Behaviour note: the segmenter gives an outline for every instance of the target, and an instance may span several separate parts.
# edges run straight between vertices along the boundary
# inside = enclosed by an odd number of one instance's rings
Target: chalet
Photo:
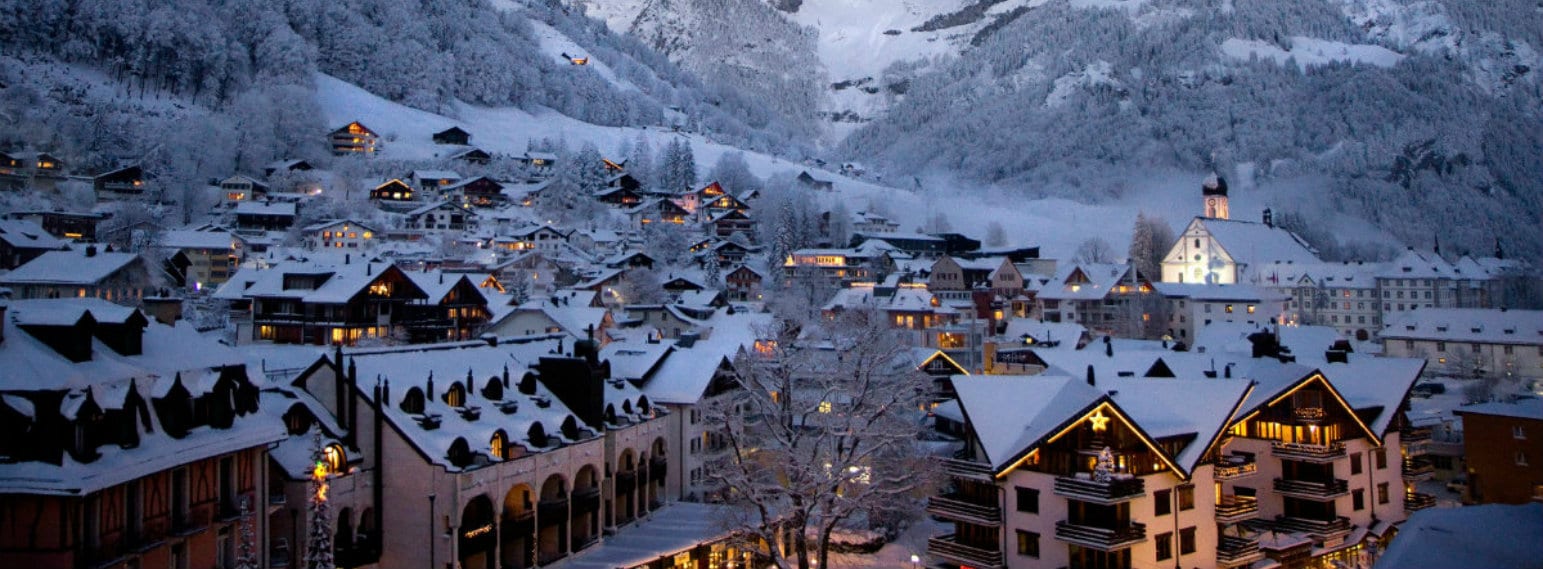
[[[300,172],[313,170],[313,166],[304,160],[294,159],[274,161],[263,167],[264,176],[271,177],[277,174],[282,174],[292,172]]]
[[[762,300],[762,288],[765,276],[763,273],[747,265],[741,265],[728,272],[724,277],[726,290],[730,299],[736,301],[757,301]]]
[[[893,233],[898,231],[900,225],[883,216],[870,212],[859,211],[852,214],[851,225],[852,231],[864,233]]]
[[[713,257],[716,261],[722,265],[730,265],[742,263],[750,254],[750,249],[731,240],[723,240],[713,243],[709,248],[707,254]]]
[[[220,285],[227,281],[238,263],[243,244],[239,236],[230,232],[221,230],[176,230],[162,233],[157,242],[157,248],[166,253],[165,267],[177,285],[196,290]]]
[[[689,338],[710,328],[705,321],[713,315],[713,311],[673,304],[631,304],[625,306],[628,325],[655,330],[664,338],[674,339]]]
[[[552,180],[540,180],[523,182],[505,183],[502,193],[505,201],[526,208],[533,207],[539,203],[547,188],[552,184]]]
[[[945,254],[933,264],[929,274],[928,289],[945,295],[982,289],[988,289],[999,296],[1010,299],[1019,296],[1024,290],[1024,277],[1017,267],[1008,258],[957,259]]]
[[[284,231],[293,225],[297,217],[297,204],[292,202],[285,202],[269,201],[265,202],[243,201],[237,204],[234,210],[235,226],[239,229],[269,231]]]
[[[667,275],[663,280],[661,287],[668,293],[675,295],[689,291],[702,291],[707,287],[697,278],[680,275]]]
[[[550,152],[528,151],[519,159],[524,164],[539,171],[543,171],[548,170],[555,165],[557,158],[556,154]]]
[[[1048,322],[1077,322],[1093,331],[1130,337],[1143,337],[1155,326],[1162,323],[1155,308],[1161,308],[1150,281],[1130,265],[1092,264],[1070,264],[1060,270],[1041,288],[1036,297],[1036,311]]]
[[[576,280],[570,269],[565,265],[554,261],[539,251],[525,251],[489,268],[494,277],[513,288],[517,282],[528,283],[528,289],[532,291],[545,291],[570,283]]]
[[[407,228],[431,231],[444,231],[463,232],[475,226],[477,214],[463,206],[449,201],[434,202],[410,211],[405,214]]]
[[[477,339],[487,325],[490,317],[487,298],[466,274],[448,274],[442,271],[407,271],[403,272],[427,295],[426,303],[419,305],[408,305],[409,320],[420,324],[409,328],[409,334],[431,334],[410,339],[417,342],[456,341]],[[444,330],[445,336],[433,337],[432,330]],[[433,327],[424,325],[435,320],[443,321]]]
[[[626,190],[635,194],[641,192],[642,185],[640,181],[630,174],[623,172],[618,173],[614,173],[606,179],[606,187],[612,189],[621,189]]]
[[[576,293],[560,291],[552,296],[535,298],[523,304],[489,327],[491,333],[502,336],[528,336],[544,334],[562,334],[574,339],[579,340],[592,337],[602,345],[610,342],[609,332],[616,326],[609,309],[592,306],[584,299],[596,297],[595,293],[583,291],[584,298],[575,297]]]
[[[265,477],[269,446],[284,438],[284,427],[278,416],[260,409],[258,387],[249,374],[243,355],[190,329],[153,323],[137,310],[91,299],[19,300],[0,312],[0,368],[29,371],[8,376],[0,391],[0,510],[26,518],[26,530],[0,532],[0,566],[49,568],[150,566],[189,567],[233,566],[242,512],[263,511],[269,502]],[[266,516],[258,515],[246,531],[267,536]]]
[[[651,269],[656,265],[657,261],[651,256],[639,250],[634,250],[621,253],[601,262],[606,266],[614,268],[624,268],[631,269],[636,268]]]
[[[366,338],[403,338],[415,341],[437,341],[451,336],[454,326],[437,311],[427,309],[429,295],[395,265],[345,255],[342,263],[293,261],[264,268],[245,267],[215,294],[215,298],[231,302],[233,320],[238,322],[238,343],[257,341],[288,343],[352,345]]]
[[[106,172],[93,177],[92,182],[94,192],[99,200],[125,199],[143,195],[146,189],[143,171],[139,165],[131,165]]]
[[[409,177],[413,185],[421,192],[427,195],[438,196],[448,187],[453,185],[462,179],[459,173],[445,170],[414,170]]]
[[[742,234],[747,238],[754,239],[755,222],[741,210],[735,209],[729,209],[716,214],[706,223],[711,230],[713,235],[723,239],[727,239],[737,233]]]
[[[789,281],[810,278],[818,278],[834,283],[876,280],[894,268],[894,262],[888,251],[873,249],[823,249],[815,248],[794,250],[782,263],[783,277]]]
[[[513,251],[529,251],[533,250],[551,253],[559,251],[566,242],[566,234],[550,225],[530,225],[513,231],[508,235],[495,237],[492,243],[494,249]]]
[[[709,212],[715,213],[734,210],[743,213],[749,211],[750,207],[734,196],[723,191],[716,181],[699,191],[701,207]]]
[[[602,158],[602,162],[606,172],[623,172],[626,168],[627,160],[623,160],[619,162],[606,158]]]
[[[74,250],[52,251],[43,254],[0,277],[0,286],[11,288],[16,299],[96,298],[125,305],[137,305],[149,290],[158,284],[145,260],[137,254],[106,251],[99,251],[97,245],[87,245]]]
[[[504,185],[486,176],[476,176],[440,188],[444,199],[456,201],[464,205],[478,207],[492,207],[506,202],[503,193]]]
[[[97,239],[97,225],[111,216],[104,213],[79,213],[59,211],[38,211],[15,211],[5,215],[5,219],[31,220],[41,226],[43,230],[58,238],[80,240],[89,242]]]
[[[317,362],[283,389],[294,394],[296,413],[319,410],[311,421],[345,452],[354,444],[362,458],[327,476],[342,493],[335,549],[339,566],[510,568],[548,567],[577,554],[602,555],[608,542],[639,532],[642,539],[654,534],[633,525],[640,518],[659,520],[686,506],[664,505],[680,496],[671,476],[679,469],[674,435],[679,420],[626,381],[611,376],[594,342],[541,337],[524,341],[378,349],[342,354]],[[316,463],[303,451],[275,463],[285,474],[288,507],[273,514],[274,520],[292,520],[274,535],[302,536],[282,565],[300,567],[309,554],[301,547],[308,532],[303,500],[309,491],[301,474]],[[693,538],[683,549],[690,559],[706,559],[712,549]],[[425,544],[421,535],[425,520],[451,520]],[[306,448],[315,435],[301,431],[279,446]],[[408,496],[438,496],[430,502],[401,499]],[[713,516],[704,506],[686,515]]]
[[[805,170],[800,173],[796,179],[797,182],[807,188],[815,190],[830,191],[834,189],[834,182],[825,178],[816,176]]]
[[[0,269],[14,269],[48,252],[67,249],[66,243],[47,233],[35,222],[28,220],[0,220]]]
[[[414,200],[414,188],[400,179],[391,179],[377,186],[371,190],[370,197],[372,200],[384,202],[406,202]]]
[[[634,189],[629,189],[625,187],[611,187],[600,191],[595,194],[595,198],[602,203],[620,208],[631,208],[641,204],[644,198],[643,195]]]
[[[228,202],[239,202],[264,199],[270,191],[269,185],[244,175],[237,174],[220,181],[219,185],[223,201]]]
[[[453,126],[445,130],[432,134],[432,141],[436,144],[467,146],[470,142],[470,133],[458,127]]]
[[[26,161],[20,156],[4,152],[0,152],[0,180],[19,179],[23,179],[27,166]]]
[[[671,200],[654,198],[646,201],[626,211],[631,219],[639,225],[646,225],[652,223],[663,223],[684,224],[690,216],[690,212]]]
[[[321,222],[305,227],[302,231],[307,244],[312,249],[320,250],[333,249],[370,249],[380,237],[379,231],[370,226],[351,219],[342,219]]]
[[[479,148],[472,147],[453,152],[446,156],[448,160],[457,160],[476,165],[486,165],[491,162],[492,158],[491,154]]]
[[[335,130],[329,134],[329,143],[334,155],[343,156],[352,155],[372,156],[380,146],[380,138],[375,132],[356,121]]]

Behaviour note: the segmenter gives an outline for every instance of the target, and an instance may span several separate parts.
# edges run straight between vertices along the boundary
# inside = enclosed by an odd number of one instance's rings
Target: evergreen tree
[[[718,289],[722,287],[722,268],[716,254],[709,249],[707,255],[704,265],[704,278],[706,287]]]
[[[322,449],[320,430],[316,430],[313,443],[313,455],[314,465],[310,486],[309,507],[310,513],[308,523],[309,529],[306,556],[306,569],[335,569],[332,535],[332,525],[327,494],[328,486],[326,478],[328,472]]]
[[[1099,452],[1093,476],[1095,482],[1107,484],[1113,480],[1114,464],[1112,453],[1109,447],[1106,446]]]

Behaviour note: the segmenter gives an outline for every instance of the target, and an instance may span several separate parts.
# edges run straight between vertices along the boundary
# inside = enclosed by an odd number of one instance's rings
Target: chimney
[[[84,253],[87,258],[95,257],[97,254],[97,249],[94,243],[86,247]]]
[[[350,264],[351,260],[351,254],[345,253],[345,265],[346,265]]]
[[[1265,208],[1263,211],[1263,216],[1262,222],[1268,227],[1274,227],[1273,222],[1273,214],[1271,208]]]
[[[430,371],[427,381],[426,386],[426,399],[432,401],[434,398],[434,386],[433,373],[434,372]]]
[[[1088,365],[1086,369],[1086,381],[1089,386],[1096,386],[1095,373],[1093,365]]]

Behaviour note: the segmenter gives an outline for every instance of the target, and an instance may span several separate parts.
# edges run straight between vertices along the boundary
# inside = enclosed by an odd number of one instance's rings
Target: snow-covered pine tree
[[[313,440],[313,455],[314,465],[311,478],[309,504],[308,537],[306,551],[306,569],[335,569],[332,529],[327,493],[328,487],[326,477],[328,472],[322,449],[320,431],[317,430]]]
[[[722,287],[722,268],[716,254],[709,250],[703,266],[705,285],[711,288],[717,289]]]
[[[529,300],[531,289],[531,281],[533,280],[527,272],[523,271],[516,271],[505,289],[513,300],[518,304],[523,305]]]

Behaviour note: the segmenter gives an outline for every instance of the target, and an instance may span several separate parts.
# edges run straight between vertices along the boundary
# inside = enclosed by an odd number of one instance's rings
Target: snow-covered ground
[[[1226,39],[1221,46],[1222,52],[1229,57],[1246,61],[1252,58],[1269,59],[1283,65],[1293,58],[1301,69],[1338,62],[1362,63],[1382,67],[1392,67],[1405,58],[1402,54],[1377,45],[1352,44],[1300,36],[1289,37],[1290,48],[1284,48],[1262,40]]]

